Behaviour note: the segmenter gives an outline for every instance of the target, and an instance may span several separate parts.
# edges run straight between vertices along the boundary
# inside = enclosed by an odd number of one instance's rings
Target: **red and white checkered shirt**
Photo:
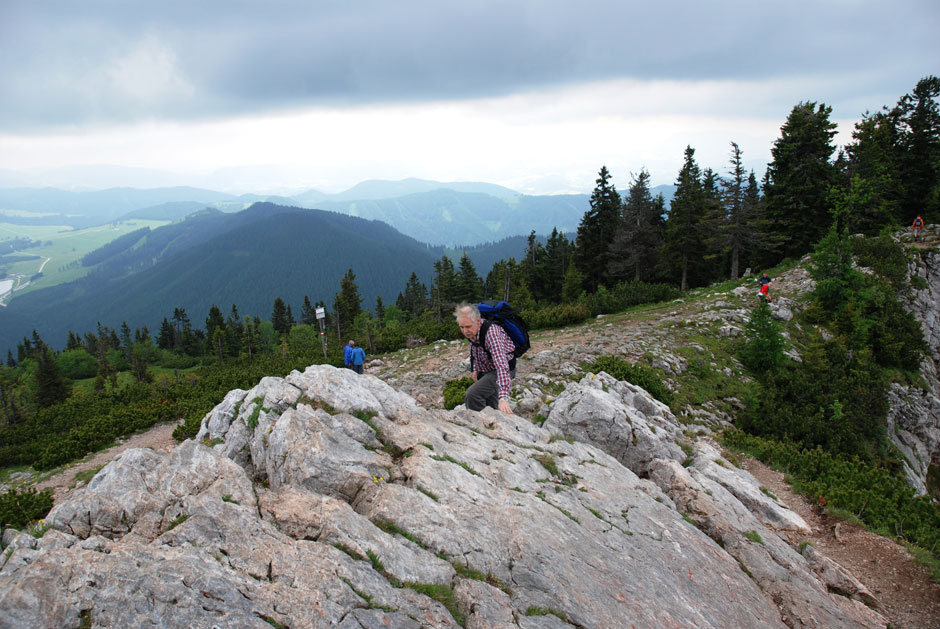
[[[496,370],[497,376],[498,398],[508,400],[511,388],[511,378],[509,361],[514,358],[514,344],[500,324],[493,323],[489,327],[486,334],[484,344],[490,355],[478,344],[479,338],[479,333],[470,346],[471,358],[471,369],[479,374]]]

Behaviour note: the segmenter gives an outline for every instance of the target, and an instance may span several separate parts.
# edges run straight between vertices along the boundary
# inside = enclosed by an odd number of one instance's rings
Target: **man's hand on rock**
[[[513,413],[511,406],[507,400],[500,399],[498,403],[498,408],[502,413],[512,415]]]

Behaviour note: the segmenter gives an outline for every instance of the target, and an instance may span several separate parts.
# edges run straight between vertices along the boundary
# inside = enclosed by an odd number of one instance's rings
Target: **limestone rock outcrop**
[[[921,372],[926,388],[916,386],[893,384],[888,394],[890,407],[887,423],[889,437],[903,455],[905,473],[909,484],[920,494],[925,494],[928,471],[931,466],[940,469],[940,254],[926,250],[919,250],[910,266],[910,275],[919,279],[907,303],[908,308],[920,322],[927,346],[928,352],[921,364]]]
[[[234,390],[204,419],[200,435],[166,454],[129,449],[47,515],[48,531],[40,538],[18,535],[0,558],[0,627],[48,626],[131,627],[525,627],[885,627],[876,602],[850,575],[818,553],[801,554],[774,532],[807,526],[793,512],[756,489],[756,482],[705,442],[684,443],[683,428],[667,409],[640,388],[597,373],[561,392],[543,426],[488,409],[482,412],[428,410],[377,378],[327,366],[314,366],[283,378],[265,378],[251,391]]]

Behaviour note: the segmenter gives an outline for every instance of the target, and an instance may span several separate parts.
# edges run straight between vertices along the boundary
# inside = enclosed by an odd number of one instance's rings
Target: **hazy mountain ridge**
[[[62,348],[68,329],[81,333],[96,328],[98,322],[116,328],[124,321],[134,327],[146,325],[153,331],[162,319],[171,315],[175,307],[185,308],[194,322],[200,322],[213,304],[228,313],[234,303],[242,314],[269,318],[274,299],[279,296],[294,307],[297,318],[305,295],[331,304],[344,273],[353,267],[364,307],[371,307],[379,295],[393,300],[413,271],[427,282],[434,260],[442,254],[382,223],[326,212],[258,203],[239,215],[207,214],[189,221],[150,231],[143,244],[104,263],[101,270],[81,280],[26,294],[14,300],[0,314],[0,347],[9,348],[35,328],[51,345]],[[163,256],[152,267],[130,273],[135,263],[144,264],[151,255]]]
[[[119,220],[146,218],[161,220],[180,220],[201,207],[211,207],[227,212],[238,212],[259,201],[330,211],[387,222],[402,233],[433,245],[470,246],[536,231],[539,235],[547,235],[555,228],[564,232],[573,232],[589,207],[589,194],[525,195],[498,185],[479,182],[438,182],[416,179],[400,181],[365,181],[341,193],[331,194],[311,190],[292,196],[254,194],[235,195],[201,188],[177,187],[147,189],[119,188],[91,191],[62,190],[53,188],[0,188],[0,209],[17,210],[48,215],[28,217],[3,215],[1,221],[22,224],[67,225],[77,229]],[[665,185],[652,188],[653,195],[663,192],[668,204],[675,186]]]

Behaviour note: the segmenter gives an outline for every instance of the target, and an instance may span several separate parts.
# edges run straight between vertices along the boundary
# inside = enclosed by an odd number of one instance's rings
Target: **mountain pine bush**
[[[0,526],[20,529],[24,528],[34,521],[44,518],[53,507],[53,499],[51,490],[45,490],[38,493],[33,487],[21,492],[15,489],[11,490],[0,496]]]
[[[777,370],[784,362],[784,340],[781,334],[780,325],[773,320],[769,307],[765,302],[760,302],[757,307],[752,310],[750,318],[745,330],[746,341],[743,347],[737,352],[742,364],[759,378]]]
[[[584,368],[594,373],[604,371],[618,380],[627,382],[643,388],[656,399],[668,405],[672,403],[672,393],[665,385],[659,372],[653,369],[636,364],[632,364],[622,358],[615,356],[602,356]]]

